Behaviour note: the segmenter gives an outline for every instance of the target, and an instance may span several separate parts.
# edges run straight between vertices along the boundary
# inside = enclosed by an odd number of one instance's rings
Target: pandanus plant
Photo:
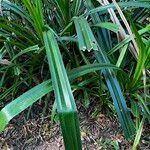
[[[71,83],[77,78],[89,73],[101,70],[100,76],[103,74],[109,91],[114,104],[115,109],[122,128],[127,139],[131,138],[135,132],[135,128],[119,82],[117,78],[115,70],[122,70],[110,63],[110,59],[108,54],[112,53],[131,41],[129,36],[126,37],[122,44],[122,46],[118,45],[112,49],[112,43],[110,37],[110,30],[117,32],[120,28],[118,26],[111,23],[103,23],[104,18],[101,14],[107,13],[109,8],[115,9],[115,5],[113,3],[108,5],[95,8],[95,2],[88,0],[84,1],[80,0],[75,1],[65,0],[44,1],[37,0],[33,1],[27,0],[11,2],[13,1],[2,0],[2,15],[0,18],[0,40],[3,45],[1,52],[2,52],[7,48],[10,52],[14,48],[18,50],[24,49],[16,54],[17,53],[10,54],[11,61],[13,64],[9,67],[16,71],[20,70],[17,64],[17,58],[27,53],[36,52],[36,57],[32,53],[33,61],[31,69],[33,71],[35,63],[45,55],[44,50],[46,50],[46,55],[48,62],[49,70],[52,78],[37,85],[14,100],[4,107],[0,112],[0,130],[2,132],[11,119],[40,99],[45,95],[54,90],[56,105],[64,140],[65,150],[78,150],[82,149],[80,135],[79,117],[71,87]],[[77,51],[82,57],[85,64],[69,71],[65,70],[65,64],[63,61],[62,52],[60,47],[65,51],[65,55],[74,63],[76,58],[72,57],[71,55],[77,56],[69,50],[73,47],[72,45],[76,45]],[[138,7],[150,8],[149,3],[137,2],[119,2],[120,7]],[[84,54],[84,50],[94,51],[94,56],[97,63],[90,63]],[[140,77],[139,73],[136,77],[137,71],[133,78],[132,82],[137,82]],[[150,30],[148,26],[140,32],[144,33]],[[5,93],[1,94],[1,98],[5,98]],[[140,71],[144,66],[143,62]],[[147,58],[146,56],[145,62],[147,62]],[[1,68],[2,72],[5,68]],[[69,49],[65,46],[71,47]],[[98,27],[106,27],[104,28],[100,28]],[[17,74],[19,77],[20,73]],[[11,88],[9,92],[11,92]]]

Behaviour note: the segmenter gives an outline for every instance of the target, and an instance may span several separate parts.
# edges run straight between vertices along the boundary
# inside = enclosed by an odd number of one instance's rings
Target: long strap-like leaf
[[[52,78],[52,81],[55,95],[57,107],[57,109],[59,117],[62,130],[65,147],[66,150],[79,150],[83,149],[81,147],[80,132],[78,115],[74,98],[72,93],[70,84],[68,78],[63,62],[61,55],[56,39],[55,39],[53,31],[49,30],[49,31],[43,33],[43,36],[46,50],[49,66]]]
[[[34,87],[17,98],[4,107],[0,112],[0,132],[3,131],[6,126],[12,118],[16,116],[30,106],[35,102],[37,101],[45,95],[53,90],[52,84],[51,80],[48,80]],[[74,79],[89,73],[105,68],[109,68],[118,69],[118,68],[112,65],[102,64],[90,64],[92,65],[87,65],[71,70],[68,74],[70,81],[74,80]]]
[[[19,15],[24,18],[30,22],[32,22],[31,18],[30,17],[22,8],[18,6],[14,3],[11,3],[13,2],[6,0],[2,0],[4,1],[1,1],[3,7],[6,9],[6,8],[9,9]]]
[[[146,2],[139,2],[135,1],[132,1],[128,2],[118,2],[119,6],[122,7],[128,7],[131,8],[129,7],[135,8],[139,8],[139,7],[143,8],[141,7],[146,8],[150,8],[150,3]],[[106,13],[108,8],[111,8],[116,9],[115,5],[112,3],[105,6],[101,6],[96,8],[94,8],[89,11],[89,14],[97,13],[100,12],[101,14]]]
[[[112,98],[117,114],[119,120],[121,124],[123,130],[127,139],[131,137],[135,132],[134,124],[133,123],[130,116],[129,111],[127,107],[126,102],[124,97],[119,83],[113,71],[114,70],[106,69],[102,71],[103,72],[107,85],[108,88]],[[99,40],[100,39],[99,47],[99,51],[94,51],[98,62],[101,63],[109,63],[109,60],[105,52],[106,51],[106,47],[101,47],[102,40],[101,40],[104,37],[103,32],[98,30],[97,34],[98,36],[97,40]],[[94,24],[101,22],[101,19],[100,19],[98,14],[92,14],[91,17]],[[89,9],[93,8],[93,7],[92,3],[88,0],[87,3]],[[102,45],[106,46],[103,44],[102,44]]]

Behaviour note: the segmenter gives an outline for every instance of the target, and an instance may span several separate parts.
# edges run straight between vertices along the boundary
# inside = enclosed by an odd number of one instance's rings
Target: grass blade
[[[144,117],[141,122],[137,131],[136,135],[132,148],[132,150],[137,150],[137,147],[139,143],[142,133],[144,122]]]
[[[138,57],[137,64],[133,77],[131,84],[131,87],[134,87],[137,83],[142,73],[143,68],[144,70],[146,59],[147,61],[148,54],[148,50],[144,44],[141,37],[138,32],[131,18],[131,25],[133,32],[134,33],[136,38],[136,42],[138,46],[139,53]]]
[[[117,67],[121,67],[120,66],[123,60],[125,55],[128,48],[128,45],[130,44],[126,44],[121,50],[120,55],[119,54],[118,60],[116,64]]]
[[[134,95],[138,100],[142,106],[144,113],[145,118],[147,118],[150,123],[150,110],[148,106],[147,107],[147,102],[143,100],[143,98],[138,94],[134,94]]]

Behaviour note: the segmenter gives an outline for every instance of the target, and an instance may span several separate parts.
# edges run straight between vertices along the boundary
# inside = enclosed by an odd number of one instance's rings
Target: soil
[[[4,132],[0,136],[0,150],[64,150],[63,140],[60,129],[59,123],[56,116],[55,120],[52,125],[50,121],[50,116],[49,114],[51,110],[47,111],[45,116],[43,117],[40,112],[41,108],[41,104],[37,104],[32,107],[32,113],[31,111],[28,120],[26,116],[29,111],[29,109],[25,111],[18,116],[12,120]],[[119,124],[116,118],[113,114],[107,115],[109,114],[99,113],[98,117],[92,118],[91,114],[93,109],[93,106],[87,110],[80,106],[79,108],[80,116],[81,138],[82,140],[83,150],[107,150],[116,149],[127,150],[131,149],[131,142],[126,140],[123,135]],[[143,133],[142,138],[139,149],[146,150],[150,150],[150,142],[149,138],[150,128],[146,125]]]

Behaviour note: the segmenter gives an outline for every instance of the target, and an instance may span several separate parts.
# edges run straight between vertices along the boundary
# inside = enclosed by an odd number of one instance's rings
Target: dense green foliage
[[[95,109],[96,115],[105,108],[105,112],[110,111],[116,114],[126,138],[131,140],[137,131],[136,137],[134,141],[133,149],[135,149],[140,139],[144,122],[145,121],[150,123],[150,113],[149,104],[150,98],[149,94],[150,80],[150,24],[150,3],[145,1],[118,1],[119,9],[114,0],[111,5],[107,0],[100,1],[90,0],[78,0],[74,1],[66,0],[36,0],[32,1],[28,0],[4,0],[1,3],[0,24],[0,103],[5,105],[8,100],[10,103],[3,107],[0,112],[0,130],[2,132],[11,119],[50,92],[54,90],[58,114],[64,139],[65,148],[69,150],[72,149],[76,150],[81,148],[79,120],[76,104],[76,100],[81,100],[87,110],[91,102],[91,97],[99,101],[100,107]],[[72,91],[83,93],[77,94],[75,101]],[[131,119],[135,117],[135,122]]]

